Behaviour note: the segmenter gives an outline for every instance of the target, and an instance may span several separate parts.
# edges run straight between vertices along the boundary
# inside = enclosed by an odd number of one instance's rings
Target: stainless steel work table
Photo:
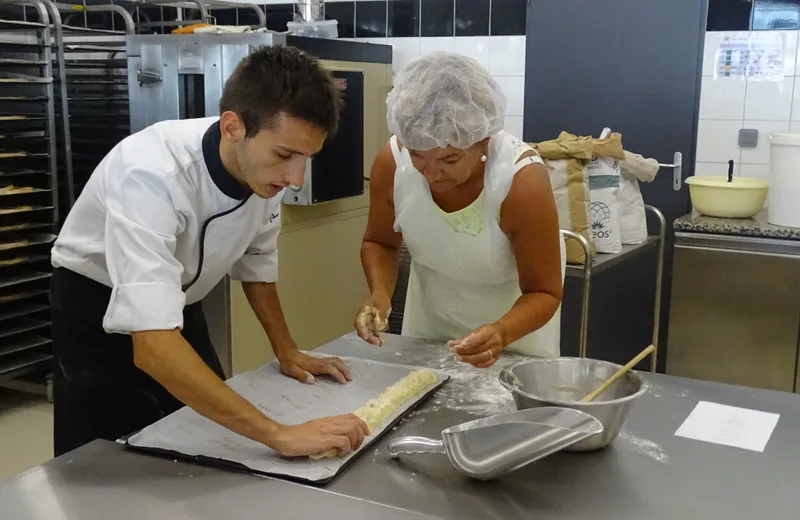
[[[648,374],[652,389],[633,409],[621,437],[606,451],[584,454],[559,453],[494,482],[474,482],[458,474],[443,456],[411,457],[394,462],[384,454],[388,437],[401,434],[435,435],[442,429],[470,417],[462,412],[445,409],[432,413],[416,413],[398,426],[324,489],[228,472],[127,452],[119,445],[98,441],[0,485],[0,518],[19,520],[37,519],[84,520],[115,518],[181,519],[244,518],[412,519],[429,517],[454,520],[519,518],[647,520],[722,518],[729,520],[763,520],[795,518],[800,507],[796,484],[800,463],[800,399],[796,395]],[[764,453],[756,453],[674,437],[675,431],[700,399],[781,414],[780,420]],[[322,349],[328,353],[426,365],[441,357],[442,348],[394,337],[385,352],[364,347],[354,341],[338,340]],[[445,408],[434,404],[436,396],[422,406]]]

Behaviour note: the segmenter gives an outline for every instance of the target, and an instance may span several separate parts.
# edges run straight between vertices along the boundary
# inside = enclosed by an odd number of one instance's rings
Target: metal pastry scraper
[[[591,436],[603,432],[603,427],[599,420],[588,414],[577,410],[555,407],[541,407],[502,414],[461,424],[444,430],[441,440],[418,437],[402,437],[391,440],[388,447],[389,455],[395,458],[402,454],[422,453],[446,454],[455,468],[467,476],[480,480],[489,480],[520,468]]]

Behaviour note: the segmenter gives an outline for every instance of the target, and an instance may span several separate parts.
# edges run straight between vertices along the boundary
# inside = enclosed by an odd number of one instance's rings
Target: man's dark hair
[[[220,114],[228,110],[239,114],[245,126],[247,137],[253,137],[263,128],[273,123],[280,113],[301,119],[326,131],[330,137],[337,131],[342,101],[331,74],[320,65],[317,59],[293,47],[285,46],[268,46],[255,51],[240,62],[225,84],[219,105]]]

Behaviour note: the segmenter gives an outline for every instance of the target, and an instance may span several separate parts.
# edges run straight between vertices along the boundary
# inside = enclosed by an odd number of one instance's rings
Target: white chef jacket
[[[68,216],[52,251],[52,266],[66,268],[113,289],[103,323],[105,331],[116,333],[183,328],[183,305],[199,302],[227,273],[235,280],[250,282],[276,282],[278,274],[277,241],[280,230],[280,205],[282,193],[268,200],[252,195],[225,171],[219,156],[219,118],[211,118],[160,122],[128,137],[115,146],[96,168]]]

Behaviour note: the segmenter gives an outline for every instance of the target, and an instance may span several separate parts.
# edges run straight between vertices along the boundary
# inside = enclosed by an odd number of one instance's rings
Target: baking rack
[[[264,27],[266,20],[263,10],[255,4],[197,0],[191,1],[151,0],[139,1],[113,0],[110,4],[86,5],[84,1],[73,3],[48,2],[54,38],[56,101],[59,142],[63,186],[61,219],[65,218],[98,163],[117,143],[130,134],[127,58],[125,50],[125,36],[136,33],[165,31],[167,27],[179,27],[201,22],[216,23],[221,16],[230,24],[244,23],[249,20],[253,28]]]
[[[168,32],[168,28],[182,27],[193,24],[204,23],[215,25],[234,25],[239,26],[248,25],[253,29],[266,28],[266,16],[264,10],[258,5],[254,3],[219,0],[141,0],[133,2],[117,2],[133,7],[139,33],[160,32]]]
[[[51,270],[48,254],[57,229],[59,204],[58,184],[56,117],[52,59],[51,19],[45,0],[0,0],[0,78],[0,386],[45,393],[44,375],[49,369],[52,357],[48,292]]]
[[[255,3],[224,0],[110,0],[103,7],[113,6],[130,14],[134,21],[135,33],[140,34],[167,34],[173,29],[201,23],[213,25],[225,25],[248,26],[252,29],[266,28],[267,20],[265,12],[261,5]],[[97,5],[87,6],[84,0],[70,4],[59,4],[85,13],[84,22],[85,27],[90,15],[101,12]],[[113,29],[111,20],[107,18],[96,23],[94,28],[104,30]],[[72,23],[65,19],[66,24]]]
[[[74,203],[96,166],[113,147],[130,133],[128,109],[127,64],[125,49],[125,35],[135,33],[135,26],[131,14],[121,6],[109,4],[88,6],[49,2],[54,27],[59,35],[56,39],[56,106],[59,114],[61,162],[64,174],[63,218]],[[102,28],[92,27],[93,16],[99,16]]]

